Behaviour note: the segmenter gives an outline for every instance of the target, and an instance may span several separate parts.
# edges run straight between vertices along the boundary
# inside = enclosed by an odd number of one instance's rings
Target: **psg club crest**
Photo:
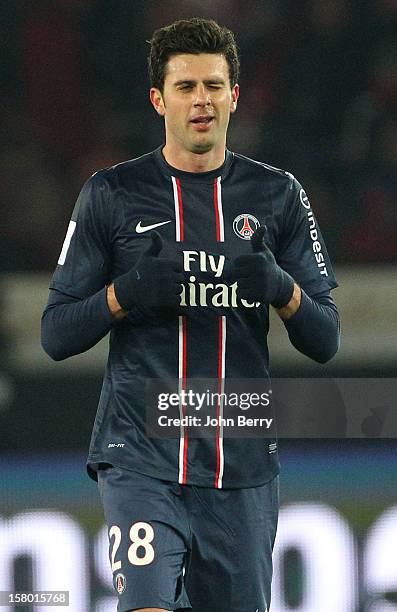
[[[233,229],[236,235],[240,238],[246,240],[250,240],[253,234],[260,224],[257,218],[250,214],[245,213],[236,217],[233,222]]]
[[[121,594],[125,591],[126,585],[126,579],[123,573],[118,573],[115,578],[115,583],[116,589],[119,594]]]

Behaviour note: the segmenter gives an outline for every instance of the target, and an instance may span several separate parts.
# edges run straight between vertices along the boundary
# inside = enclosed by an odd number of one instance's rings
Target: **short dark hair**
[[[149,42],[150,46],[150,52],[148,58],[149,75],[152,87],[157,87],[162,93],[164,85],[166,65],[171,56],[184,53],[191,54],[209,53],[218,54],[223,54],[228,64],[230,83],[231,87],[238,82],[240,65],[237,47],[233,32],[213,20],[195,17],[187,20],[179,20],[154,32],[152,38]]]

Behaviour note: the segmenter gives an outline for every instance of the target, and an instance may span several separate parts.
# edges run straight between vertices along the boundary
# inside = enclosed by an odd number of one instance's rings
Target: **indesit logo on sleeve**
[[[309,223],[310,235],[312,242],[312,247],[315,258],[321,275],[328,276],[328,272],[326,266],[324,258],[324,254],[322,252],[322,247],[321,243],[318,239],[319,237],[318,230],[316,226],[316,222],[310,204],[309,200],[304,190],[302,188],[299,195],[302,206],[306,209]]]

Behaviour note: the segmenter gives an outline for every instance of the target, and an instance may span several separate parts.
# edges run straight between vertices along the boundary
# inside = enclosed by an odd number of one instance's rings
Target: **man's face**
[[[239,86],[230,87],[229,72],[227,61],[222,54],[210,54],[204,53],[199,55],[189,54],[180,54],[171,57],[167,62],[163,95],[156,89],[151,90],[151,100],[158,113],[165,117],[166,140],[167,144],[194,153],[205,153],[217,147],[224,148],[226,141],[226,133],[231,112],[235,112],[239,93]]]

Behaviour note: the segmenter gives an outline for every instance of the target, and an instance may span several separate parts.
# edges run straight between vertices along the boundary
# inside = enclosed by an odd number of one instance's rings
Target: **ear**
[[[150,91],[150,100],[157,113],[162,116],[166,115],[165,114],[165,106],[162,94],[160,90],[156,88],[151,88]]]
[[[237,103],[239,96],[239,85],[235,84],[232,89],[231,92],[231,96],[232,98],[230,108],[230,112],[233,113],[236,111],[237,107]]]

